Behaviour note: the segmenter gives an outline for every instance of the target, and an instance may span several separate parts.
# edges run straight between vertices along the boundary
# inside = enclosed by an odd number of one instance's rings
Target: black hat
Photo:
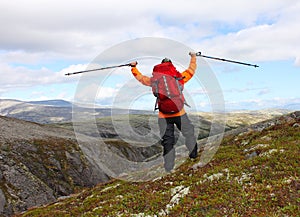
[[[172,63],[172,61],[168,58],[164,58],[161,62],[161,63],[165,63],[168,62]]]

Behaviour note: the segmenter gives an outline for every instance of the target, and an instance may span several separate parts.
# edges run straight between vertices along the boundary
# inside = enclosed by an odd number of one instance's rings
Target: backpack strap
[[[153,93],[155,97],[159,97],[158,83],[157,79],[156,81],[152,82],[152,90],[154,90]]]
[[[174,76],[174,77],[176,81],[177,86],[180,91],[180,95],[181,95],[183,90],[183,86],[181,85],[180,85],[179,81],[185,78],[183,77],[178,77]]]
[[[170,98],[170,92],[169,87],[167,83],[166,76],[162,76],[166,90],[168,98]]]
[[[179,77],[174,76],[174,77],[176,81],[177,86],[180,91],[180,95],[182,95],[183,87],[184,86],[180,85],[179,81],[185,78],[185,76],[181,77],[177,78]],[[186,102],[185,98],[183,98],[184,100],[184,104],[189,107],[192,107]]]
[[[156,110],[159,110],[158,103],[159,98],[157,97],[156,96],[156,100],[154,108],[154,114]]]

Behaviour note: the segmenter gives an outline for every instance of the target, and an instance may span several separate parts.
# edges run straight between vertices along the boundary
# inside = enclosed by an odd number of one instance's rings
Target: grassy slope
[[[300,183],[299,179],[300,173],[300,127],[292,127],[293,123],[284,123],[267,128],[261,132],[255,131],[240,134],[236,136],[232,135],[225,138],[213,160],[205,166],[196,170],[190,169],[195,162],[188,161],[182,165],[174,173],[153,181],[136,183],[114,180],[105,184],[101,184],[94,188],[83,191],[68,198],[40,208],[33,208],[22,216],[156,216],[164,215],[171,216],[297,216],[300,212]],[[259,155],[252,158],[247,158],[248,154],[254,154]]]

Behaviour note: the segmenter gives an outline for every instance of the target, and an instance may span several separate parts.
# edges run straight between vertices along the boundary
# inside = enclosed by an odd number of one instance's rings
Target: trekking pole
[[[88,72],[102,70],[115,68],[127,66],[131,66],[133,64],[137,64],[137,62],[134,62],[130,63],[124,64],[113,66],[104,67],[100,68],[87,70],[79,71],[71,73],[70,73],[64,74],[68,76],[71,75],[78,74]]]
[[[256,67],[260,67],[257,65],[251,64],[243,62],[231,60],[226,59],[222,58],[207,56],[201,54],[201,52],[197,52],[196,55],[196,56],[200,56],[206,58],[217,60],[229,62],[233,63],[240,64],[248,66],[252,66],[256,68]]]

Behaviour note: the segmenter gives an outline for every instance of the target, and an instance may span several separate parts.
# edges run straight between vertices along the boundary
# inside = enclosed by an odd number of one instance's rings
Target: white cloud
[[[89,62],[100,53],[112,46],[124,41],[141,37],[164,37],[184,43],[196,50],[201,49],[205,54],[248,61],[294,60],[296,65],[300,66],[300,45],[298,41],[300,37],[299,21],[300,17],[300,2],[296,0],[265,0],[241,1],[235,0],[227,1],[217,0],[213,1],[183,0],[166,1],[168,0],[136,1],[102,0],[70,1],[46,0],[42,2],[27,0],[26,2],[0,1],[1,12],[0,17],[0,77],[1,93],[20,87],[78,81],[79,76],[66,77],[64,73],[85,70],[87,65],[82,63]],[[98,95],[99,100],[107,100],[114,95],[116,90],[111,88],[106,90],[107,96]],[[50,67],[61,61],[70,62],[70,66],[60,69],[54,69]],[[200,94],[205,94],[204,90],[194,90]],[[264,89],[260,94],[268,92]],[[140,68],[144,69],[141,63]],[[128,54],[125,50],[124,55]],[[147,46],[155,46],[151,44]]]
[[[14,67],[4,64],[0,64],[1,72],[1,77],[4,79],[1,79],[0,84],[3,87],[22,86],[29,86],[33,84],[33,83],[37,84],[40,83],[40,84],[52,82],[50,81],[53,80],[55,76],[49,69],[45,68],[41,68],[37,70],[27,68],[22,66]]]
[[[0,58],[2,62],[6,63],[23,64],[36,64],[40,63],[44,59],[50,58],[44,53],[39,53],[37,52],[33,53],[29,53],[24,51],[18,50],[11,50],[13,51],[8,51],[4,53],[0,54]]]
[[[17,4],[10,2],[0,2],[2,10],[0,22],[1,27],[0,42],[0,48],[7,50],[24,50],[34,52],[50,52],[74,56],[86,56],[87,53],[94,54],[119,41],[144,36],[155,36],[170,37],[182,41],[192,43],[198,41],[199,37],[205,37],[212,36],[217,33],[219,27],[225,26],[230,28],[254,26],[261,19],[267,22],[279,19],[289,13],[288,6],[293,5],[297,7],[296,1],[266,1],[262,2],[258,0],[252,1],[210,1],[200,2],[196,0],[185,1],[181,0],[169,1],[164,0],[140,1],[125,1],[121,2],[116,0],[104,1],[82,1],[78,2],[70,1],[44,1],[40,3],[29,0],[24,3]]]
[[[78,103],[86,103],[93,104],[98,103],[104,105],[106,105],[106,101],[111,103],[117,93],[118,93],[119,89],[111,87],[108,87],[102,86],[92,81],[88,81],[86,82],[82,82],[77,88],[77,90],[75,96],[75,101]]]
[[[90,60],[108,47],[121,41],[146,36],[154,36],[171,38],[195,47],[195,50],[200,47],[208,52],[227,56],[238,57],[242,56],[248,59],[261,61],[293,58],[297,57],[299,48],[295,49],[300,32],[298,22],[300,5],[298,1],[292,0],[282,1],[278,0],[268,1],[238,1],[234,0],[225,2],[220,0],[200,2],[196,0],[185,1],[181,0],[168,1],[164,0],[142,1],[131,1],[104,0],[100,1],[90,0],[77,2],[71,1],[44,1],[40,3],[29,0],[24,3],[16,4],[10,1],[0,3],[1,11],[0,49],[6,52],[0,56],[2,61],[16,63],[37,63],[65,59],[86,61]],[[230,28],[234,31],[226,33]]]
[[[64,73],[73,72],[79,70],[85,70],[87,65],[81,64],[68,66],[67,68],[60,70],[62,71],[55,72],[47,68],[43,67],[37,69],[33,69],[27,68],[23,66],[18,66],[14,67],[10,65],[0,62],[0,75],[2,79],[0,80],[0,84],[2,88],[28,87],[29,86],[49,84],[62,83],[67,83],[79,79],[75,77],[66,77]]]
[[[105,100],[114,98],[117,93],[119,90],[119,89],[108,87],[100,87],[98,90],[96,97],[96,100],[99,101],[105,101]]]
[[[262,90],[258,92],[258,96],[265,95],[265,94],[269,94],[270,93],[270,89],[266,88],[262,89]]]
[[[274,22],[270,24],[263,24],[240,30],[240,31],[218,36],[212,39],[207,39],[203,44],[206,49],[214,53],[218,53],[225,56],[230,56],[234,58],[241,57],[255,61],[268,61],[294,59],[296,63],[300,56],[300,45],[298,41],[300,37],[300,26],[298,21],[300,18],[300,14],[295,12],[296,10],[300,11],[300,3],[298,2],[294,4],[286,6],[278,13],[278,16]]]

